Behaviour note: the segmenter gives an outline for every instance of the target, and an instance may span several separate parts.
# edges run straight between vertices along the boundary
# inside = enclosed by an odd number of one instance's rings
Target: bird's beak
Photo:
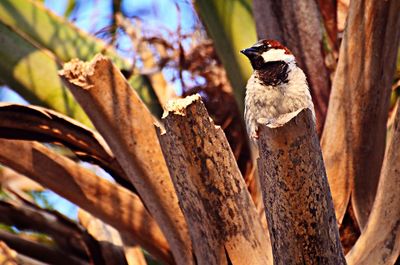
[[[241,53],[245,55],[249,58],[259,55],[259,50],[255,47],[251,47],[240,51]]]

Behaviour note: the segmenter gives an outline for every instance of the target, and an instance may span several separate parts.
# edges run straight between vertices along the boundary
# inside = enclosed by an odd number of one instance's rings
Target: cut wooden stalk
[[[393,127],[394,132],[391,141],[389,142],[383,165],[375,201],[365,229],[350,252],[346,255],[346,259],[349,265],[377,265],[394,264],[398,258],[400,253],[400,194],[399,190],[400,184],[400,153],[398,149],[400,145],[400,108],[397,108],[396,118]]]
[[[99,177],[92,172],[81,167],[74,162],[48,149],[39,143],[33,142],[0,139],[1,152],[0,153],[0,163],[4,164],[50,189],[84,209],[124,233],[151,253],[152,255],[168,264],[173,264],[173,260],[169,250],[168,244],[157,224],[147,211],[138,196],[117,185]]]
[[[290,121],[280,120],[278,126],[259,124],[259,138],[258,142],[260,153],[258,161],[258,168],[261,184],[265,209],[270,235],[275,265],[308,264],[308,265],[319,264],[333,265],[346,264],[340,241],[332,200],[328,184],[317,134],[311,111],[307,109],[293,113]]]
[[[171,249],[178,264],[194,264],[190,238],[182,212],[178,204],[178,199],[171,180],[168,171],[157,137],[153,123],[156,121],[136,93],[130,86],[117,67],[108,58],[98,54],[90,63],[74,60],[64,65],[64,70],[60,71],[61,76],[77,100],[86,112],[95,126],[104,138],[134,185],[150,212],[156,220],[170,243]]]
[[[365,227],[374,201],[385,149],[386,123],[388,115],[390,94],[396,62],[396,55],[399,46],[400,30],[400,17],[397,13],[400,9],[400,0],[376,1],[355,0],[350,2],[350,8],[347,21],[347,25],[341,45],[338,64],[333,83],[328,113],[321,143],[328,176],[331,187],[337,217],[340,223],[345,213],[351,195],[354,212],[361,229]]]
[[[198,264],[254,264],[272,264],[270,244],[266,236],[267,231],[263,229],[250,195],[222,129],[214,125],[198,95],[174,101],[167,105],[168,112],[163,118],[166,132],[159,137],[164,154],[188,224]]]

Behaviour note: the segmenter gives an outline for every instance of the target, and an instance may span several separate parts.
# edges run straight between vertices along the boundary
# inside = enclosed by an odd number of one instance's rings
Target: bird
[[[285,116],[289,115],[305,108],[309,108],[312,112],[313,118],[315,123],[315,113],[310,91],[306,77],[302,69],[297,66],[295,57],[289,49],[276,40],[272,40],[262,39],[249,48],[239,51],[248,57],[253,68],[253,72],[246,85],[245,106],[244,116],[247,132],[253,143],[256,143],[258,138],[258,123],[272,125],[269,127],[277,127],[283,125]]]

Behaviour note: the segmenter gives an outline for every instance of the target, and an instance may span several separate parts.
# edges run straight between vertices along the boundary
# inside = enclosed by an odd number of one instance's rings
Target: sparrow
[[[296,59],[289,49],[276,40],[260,40],[251,47],[240,51],[248,57],[254,71],[248,81],[246,86],[245,107],[244,117],[248,134],[251,140],[257,141],[258,137],[257,129],[258,123],[274,125],[272,127],[283,125],[284,117],[302,109],[307,108],[311,109],[315,122],[315,112],[309,88],[305,74],[296,64]]]

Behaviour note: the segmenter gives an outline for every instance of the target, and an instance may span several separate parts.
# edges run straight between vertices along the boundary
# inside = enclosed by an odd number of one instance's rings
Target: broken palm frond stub
[[[273,124],[259,124],[259,137],[258,142],[260,153],[258,161],[258,168],[263,195],[265,209],[270,235],[275,265],[303,264],[326,264],[337,265],[346,263],[340,241],[333,205],[318,138],[310,109],[300,110],[284,117]]]
[[[64,69],[60,71],[60,75],[77,100],[88,115],[94,125],[103,137],[115,155],[118,162],[123,168],[138,192],[144,203],[160,226],[170,244],[171,250],[177,264],[194,264],[190,238],[186,223],[178,203],[178,199],[171,180],[161,149],[154,126],[155,119],[126,80],[119,70],[110,60],[101,55],[97,55],[91,62],[87,63],[78,60],[74,60],[64,65]]]
[[[270,243],[258,217],[256,209],[239,170],[235,159],[222,129],[214,124],[208,115],[207,111],[198,94],[171,102],[167,105],[163,120],[165,128],[165,133],[158,132],[162,149],[186,219],[192,239],[194,251],[198,264],[272,264]]]
[[[16,104],[0,103],[0,137],[3,138],[21,140],[34,140],[43,142],[60,143],[71,149],[77,157],[84,161],[90,162],[98,165],[108,172],[119,184],[134,192],[136,191],[124,172],[101,135],[73,119],[52,110],[36,106],[28,106]]]
[[[387,147],[376,196],[369,218],[364,230],[356,243],[346,257],[346,259],[349,265],[376,265],[395,264],[400,254],[400,195],[399,191],[400,183],[400,154],[398,148],[400,145],[400,108],[397,108],[393,128],[393,133]]]
[[[389,108],[389,101],[400,37],[400,17],[397,12],[400,8],[400,1],[394,0],[375,2],[371,1],[355,0],[350,2],[350,7],[345,31],[339,54],[339,60],[332,87],[332,93],[321,143],[326,167],[338,221],[341,223],[351,197],[352,206],[361,231],[364,229],[374,202],[384,156],[386,132],[386,125]]]
[[[32,142],[16,140],[8,140],[0,139],[0,145],[3,149],[0,153],[0,163],[5,165],[32,179],[79,206],[105,222],[113,226],[132,240],[140,245],[155,257],[163,261],[167,264],[173,264],[173,259],[167,242],[158,225],[146,209],[138,196],[127,190],[96,175],[92,172],[80,166],[71,160],[56,153],[36,142]]]

